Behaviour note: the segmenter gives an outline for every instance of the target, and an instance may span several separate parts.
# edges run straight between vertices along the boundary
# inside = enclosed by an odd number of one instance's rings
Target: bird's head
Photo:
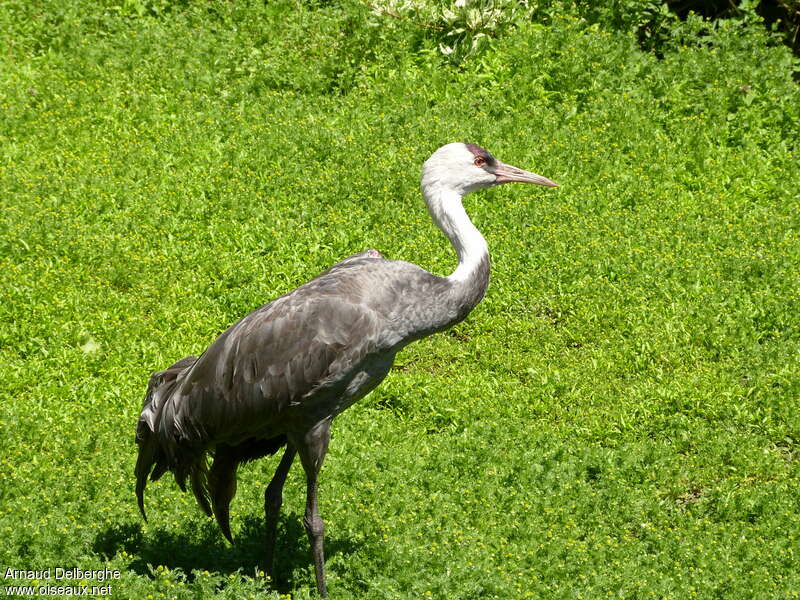
[[[545,177],[501,162],[480,146],[466,143],[452,143],[441,147],[424,163],[422,171],[422,188],[424,192],[435,187],[445,188],[463,195],[473,191],[506,183],[517,182],[555,187],[559,185]]]

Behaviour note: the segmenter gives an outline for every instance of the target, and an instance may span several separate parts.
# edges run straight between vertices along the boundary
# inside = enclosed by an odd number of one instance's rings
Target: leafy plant
[[[458,64],[470,57],[478,55],[487,45],[493,37],[499,35],[519,19],[530,15],[532,10],[528,0],[449,0],[434,2],[415,0],[385,0],[370,3],[375,15],[410,20],[419,27],[433,33],[438,42],[438,49],[450,62]]]
[[[752,14],[717,22],[697,15],[650,30],[660,42],[644,50],[632,23],[647,23],[653,3],[536,3],[500,17],[474,52],[468,36],[485,30],[464,11],[448,25],[441,5],[426,4],[376,16],[358,1],[173,3],[141,12],[71,0],[35,2],[0,2],[0,371],[0,564],[22,569],[56,566],[120,570],[113,598],[313,598],[313,570],[302,525],[304,482],[299,469],[288,476],[275,581],[262,574],[263,492],[276,463],[265,460],[242,468],[232,521],[237,544],[231,548],[187,496],[165,481],[152,486],[150,522],[140,521],[133,492],[134,428],[149,373],[203,348],[231,322],[352,253],[370,246],[443,275],[453,269],[454,254],[426,215],[418,193],[419,164],[440,144],[455,140],[480,142],[500,158],[547,175],[562,184],[554,193],[500,187],[465,202],[492,250],[492,283],[483,304],[454,330],[407,347],[384,385],[337,419],[320,497],[326,528],[331,596],[346,598],[799,598],[796,524],[800,506],[800,376],[800,170],[800,90],[792,77],[798,62]],[[463,21],[464,61],[439,50]]]

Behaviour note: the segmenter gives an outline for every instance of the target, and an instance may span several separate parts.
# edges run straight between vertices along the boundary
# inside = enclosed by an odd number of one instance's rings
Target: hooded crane
[[[210,516],[214,515],[225,537],[232,542],[229,520],[229,505],[236,492],[236,469],[242,463],[272,454],[287,447],[265,492],[266,544],[265,567],[272,574],[277,521],[282,499],[282,489],[295,455],[299,454],[307,481],[307,498],[303,522],[312,548],[318,594],[327,597],[323,549],[323,523],[318,511],[317,490],[318,475],[327,450],[333,418],[375,388],[386,377],[398,351],[413,341],[446,329],[463,320],[482,299],[489,283],[489,257],[487,244],[462,207],[464,194],[512,181],[557,187],[550,179],[500,162],[484,149],[472,144],[452,143],[439,148],[423,165],[421,189],[432,219],[450,241],[458,256],[458,266],[449,277],[436,276],[412,263],[386,259],[373,248],[346,258],[305,284],[250,313],[221,334],[200,357],[187,357],[151,376],[136,433],[139,450],[135,471],[138,506],[146,520],[143,496],[148,477],[155,482],[169,469],[184,492],[187,478],[202,510]]]

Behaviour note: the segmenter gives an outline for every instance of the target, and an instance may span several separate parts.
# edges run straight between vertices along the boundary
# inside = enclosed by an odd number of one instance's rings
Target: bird
[[[432,220],[451,242],[459,262],[450,276],[437,276],[407,261],[387,259],[372,248],[346,258],[306,283],[251,312],[218,336],[199,357],[189,356],[150,376],[136,431],[138,454],[135,468],[137,504],[145,521],[144,492],[148,480],[155,481],[171,470],[178,486],[186,492],[187,480],[202,511],[216,519],[224,536],[232,543],[229,508],[236,491],[236,476],[239,465],[285,450],[264,495],[266,535],[265,570],[273,575],[277,526],[285,480],[295,457],[299,456],[306,478],[306,503],[303,522],[311,548],[319,597],[327,598],[323,545],[324,525],[318,509],[318,476],[328,448],[333,418],[374,389],[389,373],[397,352],[412,342],[460,323],[484,297],[489,283],[490,263],[487,243],[466,212],[461,199],[470,192],[512,182],[558,187],[556,183],[543,176],[505,164],[479,145],[457,142],[441,146],[422,165],[421,190]]]

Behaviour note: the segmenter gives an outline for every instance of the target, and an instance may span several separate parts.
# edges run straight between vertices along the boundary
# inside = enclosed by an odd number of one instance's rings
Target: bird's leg
[[[318,593],[323,598],[327,598],[327,591],[325,578],[323,542],[324,538],[324,524],[319,514],[317,499],[317,485],[318,475],[327,450],[330,434],[330,421],[326,420],[317,425],[295,442],[307,477],[307,500],[304,518],[304,524],[311,546],[314,561]]]
[[[277,531],[277,523],[282,501],[282,492],[285,481],[296,453],[295,447],[289,442],[272,479],[265,491],[266,550],[266,569],[269,576],[274,576],[274,554]]]

